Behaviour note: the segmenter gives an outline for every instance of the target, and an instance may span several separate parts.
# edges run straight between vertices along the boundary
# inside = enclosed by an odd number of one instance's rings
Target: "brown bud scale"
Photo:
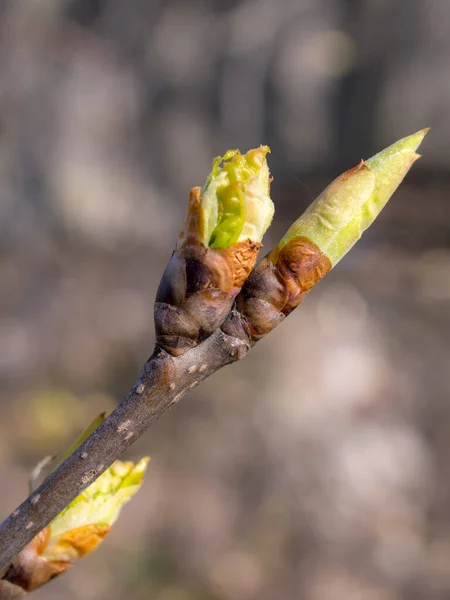
[[[227,248],[210,248],[203,245],[196,239],[190,236],[181,242],[179,247],[175,250],[167,266],[160,283],[155,302],[155,326],[157,343],[168,352],[175,356],[182,354],[205,339],[219,327],[231,309],[236,296],[254,266],[261,244],[250,240],[236,243]]]
[[[308,291],[318,283],[331,269],[332,265],[328,257],[307,237],[295,237],[280,249],[276,247],[256,266],[248,278],[236,300],[236,307],[246,320],[252,341],[255,342],[268,333],[298,306]]]
[[[58,560],[49,560],[43,556],[50,542],[51,530],[50,526],[45,527],[24,549],[15,556],[4,577],[4,581],[28,592],[33,590],[42,585],[52,578],[60,574],[69,568],[75,560],[84,556],[92,551],[99,545],[110,529],[110,525],[89,524],[68,531],[57,538],[58,554],[62,558]],[[4,596],[0,595],[1,600]]]
[[[26,591],[30,591],[40,586],[56,575],[66,570],[67,566],[48,562],[42,555],[50,539],[50,527],[47,526],[18,554],[14,558],[5,576],[5,580],[21,588]]]

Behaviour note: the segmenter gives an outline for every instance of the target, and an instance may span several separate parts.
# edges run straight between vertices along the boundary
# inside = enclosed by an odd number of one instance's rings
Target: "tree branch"
[[[127,396],[94,433],[45,480],[38,489],[19,506],[0,526],[0,572],[7,567],[14,556],[76,497],[106,469],[155,421],[169,408],[180,400],[183,395],[219,369],[244,357],[250,348],[249,340],[228,335],[219,329],[203,343],[178,357],[173,357],[158,347],[144,366],[139,377]],[[231,319],[235,316],[240,320],[240,314],[232,312]]]
[[[259,174],[251,183],[259,190],[260,214],[249,211],[257,220],[248,223],[253,231],[260,231],[256,239],[231,244],[235,215],[216,224],[214,231],[221,241],[217,248],[204,245],[202,239],[204,221],[211,204],[211,198],[203,204],[201,188],[193,188],[190,199],[185,232],[166,269],[157,294],[155,321],[158,345],[129,394],[88,439],[51,474],[33,494],[0,525],[0,578],[7,580],[14,570],[12,558],[109,466],[166,410],[192,388],[219,369],[244,357],[255,342],[267,334],[295,309],[309,290],[343,257],[377,216],[419,155],[415,151],[428,130],[423,130],[398,142],[337,178],[290,228],[276,247],[253,269],[260,240],[272,217],[265,203],[272,203],[264,191],[269,185],[269,173],[265,158],[268,148],[262,147],[227,165],[238,177],[249,170],[239,171],[240,160],[250,160],[249,166]],[[13,598],[17,591],[5,584],[0,587],[0,599]],[[234,201],[234,188],[227,179],[230,196],[221,209],[231,209]],[[218,176],[216,160],[208,185]],[[255,190],[252,186],[250,196],[254,199]],[[228,311],[235,299],[235,309]]]

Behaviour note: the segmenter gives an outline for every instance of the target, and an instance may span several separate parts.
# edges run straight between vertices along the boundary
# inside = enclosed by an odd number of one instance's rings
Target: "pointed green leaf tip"
[[[412,135],[403,138],[366,161],[361,160],[360,164],[346,172],[333,181],[290,228],[279,244],[280,249],[295,237],[304,236],[312,240],[330,260],[333,266],[345,255],[377,217],[414,163],[421,156],[415,153],[429,129],[424,129]]]
[[[206,246],[221,248],[225,248],[237,242],[241,242],[249,239],[255,242],[260,242],[272,219],[274,212],[274,206],[269,194],[270,190],[270,176],[266,156],[271,150],[266,146],[262,146],[243,155],[237,150],[228,150],[225,155],[214,159],[211,172],[201,192],[201,207],[203,223],[202,239],[199,240]]]

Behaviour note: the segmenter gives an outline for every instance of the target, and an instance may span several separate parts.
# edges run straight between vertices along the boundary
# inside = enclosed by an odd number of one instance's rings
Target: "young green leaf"
[[[279,250],[295,237],[308,237],[329,258],[333,266],[345,255],[377,217],[414,163],[421,156],[415,152],[429,129],[425,129],[400,140],[366,161],[362,160],[358,165],[341,175],[328,186],[297,221],[291,226],[279,244]]]

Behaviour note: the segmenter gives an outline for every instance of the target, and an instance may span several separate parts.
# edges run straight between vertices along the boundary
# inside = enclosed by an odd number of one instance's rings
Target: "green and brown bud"
[[[137,463],[116,461],[78,497],[74,500],[16,556],[4,576],[5,584],[27,591],[31,591],[72,566],[75,561],[93,551],[103,540],[118,517],[121,509],[139,489],[150,458],[145,457]]]
[[[307,292],[344,256],[376,218],[413,164],[420,156],[415,152],[428,130],[423,130],[395,143],[367,161],[362,160],[357,166],[338,177],[311,205],[305,212],[289,229],[276,248],[269,253],[256,267],[250,275],[236,301],[238,310],[245,318],[252,340],[256,341],[265,335],[290,313],[301,301]]]
[[[229,312],[236,296],[255,264],[263,236],[272,220],[274,209],[270,196],[270,177],[266,157],[269,149],[266,145],[243,154],[236,150],[230,150],[225,155],[214,160],[211,172],[203,188],[191,188],[186,222],[175,250],[164,272],[157,294],[155,305],[155,324],[157,343],[168,352],[176,356],[195,346],[206,338],[219,327]]]
[[[333,266],[345,255],[377,217],[414,163],[421,156],[415,152],[422,141],[428,130],[424,129],[395,143],[366,161],[362,160],[358,165],[338,177],[310,206],[305,212],[289,229],[278,246],[282,247],[295,237],[304,236],[312,240],[329,258]]]

